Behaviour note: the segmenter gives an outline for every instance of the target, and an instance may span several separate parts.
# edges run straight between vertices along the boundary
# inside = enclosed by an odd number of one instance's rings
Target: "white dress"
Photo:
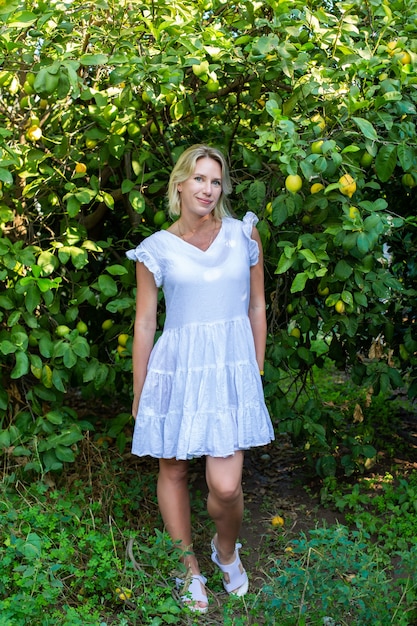
[[[265,404],[248,312],[250,289],[250,266],[256,264],[259,257],[258,243],[251,238],[252,228],[259,220],[249,211],[242,221],[229,217],[223,218],[219,233],[208,249],[203,251],[166,230],[159,231],[148,237],[136,249],[126,252],[129,259],[141,262],[153,273],[156,285],[163,288],[166,307],[166,319],[163,331],[151,353],[134,429],[132,453],[139,456],[149,455],[158,458],[189,459],[202,456],[227,457],[236,451],[267,444],[274,439],[273,427]]]

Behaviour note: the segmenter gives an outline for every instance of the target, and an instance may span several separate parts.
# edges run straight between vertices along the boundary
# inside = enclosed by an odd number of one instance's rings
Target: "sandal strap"
[[[193,575],[186,579],[176,578],[176,585],[178,589],[182,586],[185,586],[186,590],[185,594],[181,596],[182,602],[186,604],[200,602],[208,603],[208,599],[206,595],[204,595],[201,588],[201,583],[203,586],[207,583],[207,579],[202,575]],[[193,609],[201,612],[206,610],[206,607],[198,609]]]
[[[235,543],[236,558],[234,562],[229,564],[222,564],[219,559],[216,547],[212,539],[211,545],[212,553],[211,557],[213,562],[219,567],[223,574],[227,573],[229,577],[229,581],[227,584],[223,578],[223,585],[228,594],[247,584],[248,578],[245,569],[242,573],[240,566],[241,562],[239,554],[239,550],[243,545],[239,543]]]

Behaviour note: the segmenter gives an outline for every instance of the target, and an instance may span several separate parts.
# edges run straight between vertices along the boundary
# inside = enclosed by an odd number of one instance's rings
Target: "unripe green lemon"
[[[77,323],[76,327],[78,331],[80,334],[84,334],[87,333],[88,329],[88,327],[86,323],[81,320]]]
[[[66,325],[58,325],[55,331],[55,334],[59,337],[64,337],[68,334],[70,333],[71,329]]]

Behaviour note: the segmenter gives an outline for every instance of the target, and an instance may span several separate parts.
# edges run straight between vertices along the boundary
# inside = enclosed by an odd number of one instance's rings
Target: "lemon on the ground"
[[[278,515],[277,515],[273,517],[271,521],[272,525],[276,527],[277,526],[283,526],[284,524],[284,519],[282,516]]]
[[[345,174],[339,178],[340,192],[350,198],[355,192],[357,187],[354,178],[349,174]]]
[[[313,194],[317,193],[325,189],[324,185],[321,183],[315,183],[311,186],[310,191],[310,193]]]
[[[287,190],[293,193],[297,193],[302,187],[302,178],[297,174],[295,175],[288,175],[285,180],[285,186]]]

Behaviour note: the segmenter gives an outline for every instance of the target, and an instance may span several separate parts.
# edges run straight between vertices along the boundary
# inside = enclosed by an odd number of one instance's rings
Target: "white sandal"
[[[212,560],[226,576],[223,579],[223,586],[228,593],[240,597],[244,596],[248,592],[249,583],[247,574],[242,565],[239,555],[239,549],[243,546],[239,543],[235,544],[236,558],[234,562],[229,564],[222,564],[219,559],[216,546],[215,547],[214,538],[211,542],[212,555],[211,556]]]
[[[180,578],[176,578],[176,585],[178,590],[182,586],[184,589],[184,595],[181,596],[181,601],[183,605],[193,612],[197,612],[203,614],[208,612],[208,597],[204,595],[201,589],[201,585],[205,586],[207,579],[201,575],[192,575],[186,577],[185,580]],[[201,608],[197,603],[200,602],[207,603],[207,606]]]

